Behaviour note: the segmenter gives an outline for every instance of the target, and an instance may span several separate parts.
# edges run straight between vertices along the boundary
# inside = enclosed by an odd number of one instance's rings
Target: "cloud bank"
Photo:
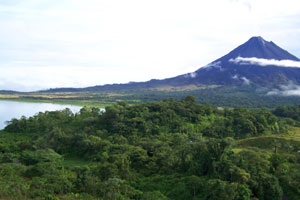
[[[300,86],[295,84],[291,82],[287,85],[280,85],[280,88],[278,89],[274,89],[268,92],[267,91],[267,95],[272,95],[289,96],[300,96]]]
[[[238,57],[234,59],[231,59],[228,61],[236,64],[245,65],[249,65],[249,64],[253,65],[268,66],[272,66],[289,67],[300,67],[300,62],[289,60],[283,60],[267,59],[263,59],[254,57],[248,58]]]

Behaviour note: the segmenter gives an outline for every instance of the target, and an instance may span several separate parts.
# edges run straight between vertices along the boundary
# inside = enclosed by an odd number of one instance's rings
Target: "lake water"
[[[0,101],[0,130],[3,129],[6,125],[6,121],[8,121],[14,118],[18,119],[22,117],[22,116],[29,117],[34,115],[40,112],[51,111],[62,110],[66,108],[69,108],[73,113],[77,112],[82,108],[79,106],[70,105],[66,105],[47,103],[34,103],[22,102],[4,101]]]

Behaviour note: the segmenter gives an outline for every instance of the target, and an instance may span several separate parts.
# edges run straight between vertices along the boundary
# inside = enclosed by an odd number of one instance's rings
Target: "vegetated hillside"
[[[84,108],[75,115],[68,110],[40,113],[30,118],[12,119],[8,126],[0,134],[0,198],[5,199],[170,199],[274,199],[300,199],[299,187],[300,157],[298,153],[299,147],[299,107],[281,107],[271,112],[265,109],[249,110],[244,108],[230,109],[219,108],[208,105],[195,104],[195,97],[189,96],[180,101],[168,100],[131,106],[124,101],[106,108],[104,113],[95,108]]]
[[[273,109],[279,106],[286,105],[298,105],[300,101],[300,96],[294,95],[290,95],[280,94],[280,92],[286,92],[284,91],[279,91],[279,95],[267,95],[267,94],[277,90],[265,88],[260,88],[253,86],[229,87],[221,87],[198,89],[182,91],[173,90],[165,91],[160,91],[156,90],[148,91],[141,90],[137,91],[125,91],[122,96],[116,96],[112,98],[110,96],[110,102],[113,102],[117,100],[125,100],[131,104],[135,104],[144,102],[159,101],[168,98],[179,100],[189,95],[195,96],[197,99],[197,103],[205,103],[221,107],[228,107],[232,108],[243,107],[254,109],[252,108],[268,108]]]
[[[239,107],[252,108],[266,108],[273,109],[282,105],[298,105],[300,101],[300,96],[287,94],[291,92],[298,94],[298,88],[290,88],[286,90],[263,88],[259,88],[254,85],[237,86],[227,87],[215,85],[208,87],[184,89],[180,90],[176,88],[153,89],[149,90],[126,90],[114,92],[101,92],[55,93],[39,93],[5,94],[0,94],[0,100],[9,100],[31,102],[43,102],[67,104],[71,104],[83,106],[90,106],[103,108],[108,105],[122,101],[126,101],[131,105],[163,100],[169,98],[176,100],[180,100],[185,97],[191,95],[197,97],[197,103],[207,103],[216,106],[234,108]],[[273,93],[278,93],[278,95],[272,94]]]

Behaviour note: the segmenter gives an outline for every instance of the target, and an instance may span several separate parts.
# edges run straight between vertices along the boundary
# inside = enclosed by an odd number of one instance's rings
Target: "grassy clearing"
[[[150,89],[150,90],[155,91],[160,91],[175,92],[173,91],[177,92],[184,91],[201,90],[210,89],[216,88],[221,86],[219,85],[205,85],[201,86],[195,85],[191,84],[193,85],[179,86],[163,86],[155,88]]]
[[[87,166],[90,162],[83,159],[74,155],[68,154],[67,154],[62,157],[64,157],[63,164],[64,167],[69,167],[73,168],[76,167],[82,167]]]
[[[129,104],[136,104],[141,102],[141,100],[131,97],[132,94],[129,92],[118,92],[120,93],[114,92],[60,92],[56,93],[9,93],[11,94],[0,93],[0,100],[11,101],[22,102],[45,103],[64,104],[82,106],[104,108],[113,104],[119,101],[128,101]]]
[[[65,158],[63,162],[63,166],[66,167],[83,167],[88,165],[90,163],[82,159],[78,158]]]
[[[233,149],[235,153],[238,153],[242,151],[249,150],[262,151],[266,153],[274,153],[275,151],[279,153],[285,154],[286,153],[294,153],[300,150],[300,128],[296,127],[293,127],[287,134],[267,135],[263,136],[255,137],[244,139],[237,141],[236,147]]]

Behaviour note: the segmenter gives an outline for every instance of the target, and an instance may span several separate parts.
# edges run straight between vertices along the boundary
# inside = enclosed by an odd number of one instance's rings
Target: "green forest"
[[[160,101],[131,105],[124,100],[107,107],[103,113],[99,108],[83,107],[78,114],[67,110],[40,113],[28,118],[12,119],[0,133],[0,199],[36,199],[59,200],[88,199],[111,200],[203,200],[263,200],[300,199],[300,106],[281,106],[272,110],[264,109],[228,108],[196,103],[196,97],[188,96],[180,100],[166,99]]]

